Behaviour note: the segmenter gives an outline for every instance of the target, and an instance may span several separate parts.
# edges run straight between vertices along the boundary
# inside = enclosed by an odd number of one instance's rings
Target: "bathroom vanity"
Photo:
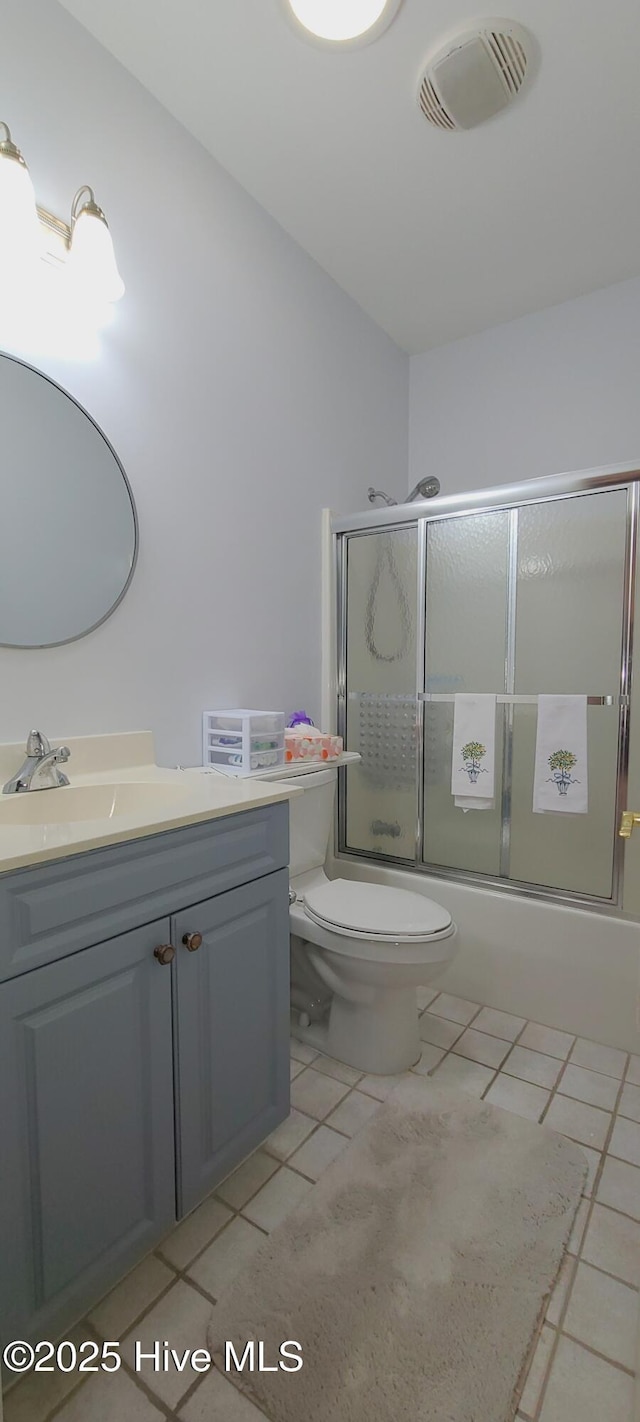
[[[282,785],[242,788],[234,781],[208,790],[216,805],[203,809],[208,791],[194,778],[179,819],[164,831],[145,834],[140,824],[92,821],[71,831],[110,841],[78,852],[61,853],[59,826],[49,827],[51,858],[41,828],[39,861],[0,873],[0,1123],[2,1144],[0,1338],[53,1338],[83,1313],[282,1121],[289,1111],[288,791]],[[59,790],[21,797],[46,814],[46,797],[66,794]],[[144,784],[144,768],[129,769],[129,783]],[[5,833],[0,810],[0,851]]]

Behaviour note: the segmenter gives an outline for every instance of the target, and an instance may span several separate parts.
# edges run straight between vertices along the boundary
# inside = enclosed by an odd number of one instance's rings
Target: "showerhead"
[[[427,476],[419,481],[407,497],[407,502],[411,502],[420,497],[426,499],[434,497],[438,495],[440,491],[440,481],[434,476]]]

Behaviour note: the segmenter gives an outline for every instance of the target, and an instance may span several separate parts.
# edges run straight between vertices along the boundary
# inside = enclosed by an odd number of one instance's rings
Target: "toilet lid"
[[[304,897],[305,906],[314,920],[341,931],[367,935],[372,938],[422,939],[432,934],[441,932],[451,925],[451,916],[442,906],[423,896],[411,891],[374,884],[336,879],[306,891]]]

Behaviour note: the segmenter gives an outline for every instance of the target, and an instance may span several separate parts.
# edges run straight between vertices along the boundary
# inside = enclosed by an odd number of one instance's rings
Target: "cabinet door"
[[[177,956],[177,1108],[179,1149],[178,1196],[180,1214],[186,1213],[287,1116],[289,1108],[289,923],[287,871],[280,871],[211,899],[179,914],[172,923]],[[182,941],[194,933],[202,936],[201,946],[191,953]]]
[[[34,1335],[51,1338],[96,1301],[169,1227],[175,1216],[171,992],[171,970],[154,959],[154,946],[168,941],[169,919],[131,932],[0,985],[0,1112],[2,1151],[0,1206],[0,1335],[3,1340]]]

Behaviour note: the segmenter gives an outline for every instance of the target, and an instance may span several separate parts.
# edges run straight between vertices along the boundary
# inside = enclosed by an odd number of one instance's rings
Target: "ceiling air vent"
[[[523,27],[511,21],[488,20],[458,34],[432,56],[425,67],[418,91],[418,101],[422,112],[431,124],[440,129],[452,131],[469,129],[483,122],[506,107],[518,94],[531,71],[535,45],[533,39]]]

